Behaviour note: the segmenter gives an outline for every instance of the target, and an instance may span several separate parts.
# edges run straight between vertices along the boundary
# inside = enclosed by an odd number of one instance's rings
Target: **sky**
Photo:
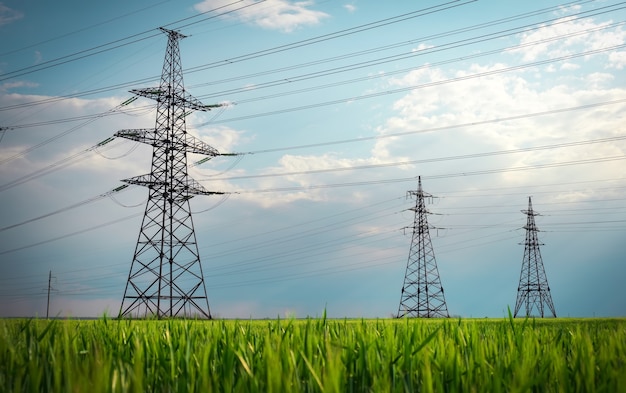
[[[128,104],[132,89],[158,85],[168,37],[157,28],[175,29],[188,36],[179,42],[186,91],[207,104],[225,104],[219,109],[187,115],[186,130],[224,154],[196,166],[202,156],[189,154],[189,175],[209,190],[227,194],[193,197],[191,205],[211,313],[216,318],[316,317],[324,313],[333,318],[386,318],[397,314],[410,246],[415,200],[407,197],[420,176],[429,212],[430,235],[450,316],[503,318],[515,305],[523,257],[527,202],[531,196],[544,265],[557,317],[626,317],[626,101],[626,6],[616,1],[344,1],[239,0],[71,2],[2,1],[0,7],[0,317],[45,316],[48,303],[50,316],[93,317],[118,314],[147,198],[147,190],[137,185],[116,192],[124,179],[150,172],[151,147],[118,138],[106,142],[117,130],[155,127],[155,102],[142,97]]]

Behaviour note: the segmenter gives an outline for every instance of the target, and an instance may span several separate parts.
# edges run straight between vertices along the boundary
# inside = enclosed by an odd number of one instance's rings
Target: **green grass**
[[[374,392],[626,392],[626,319],[576,319],[522,320],[503,319],[469,320],[328,320],[323,318],[302,320],[242,321],[122,321],[102,319],[91,321],[59,320],[0,320],[0,391],[19,392]]]

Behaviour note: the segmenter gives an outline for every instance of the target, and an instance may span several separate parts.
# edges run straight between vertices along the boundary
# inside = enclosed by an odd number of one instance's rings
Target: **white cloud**
[[[557,74],[549,85],[541,85],[532,80],[532,73],[517,72],[496,74],[414,90],[394,102],[395,115],[377,130],[382,134],[395,133],[479,122],[570,107],[576,107],[592,103],[618,100],[626,95],[626,89],[614,87],[614,75],[607,73],[593,73],[573,79]],[[584,111],[573,111],[547,116],[539,116],[431,132],[414,138],[420,142],[412,145],[404,138],[386,141],[384,149],[388,158],[403,156],[420,156],[425,158],[461,154],[468,149],[484,152],[554,144],[566,141],[577,141],[616,135],[620,134],[619,113],[625,106],[617,104]],[[457,161],[450,164],[438,163],[435,172],[422,164],[417,169],[429,174],[455,173],[490,168],[508,168],[620,155],[626,153],[620,145],[597,144],[578,149],[559,149],[498,157],[477,165],[470,161]],[[505,63],[490,66],[474,65],[464,70],[423,69],[389,80],[392,86],[414,86],[504,68]],[[605,173],[619,173],[622,163],[617,161],[595,166],[574,166],[545,176],[542,180],[558,180],[568,176],[591,177],[600,169]],[[506,184],[527,184],[533,182],[534,171],[504,173],[498,177]],[[570,67],[573,71],[579,67]]]
[[[22,81],[16,81],[14,82],[6,82],[1,85],[0,86],[0,92],[6,92],[13,89],[24,87],[30,88],[39,86],[35,83],[34,82]]]
[[[566,15],[566,14],[579,12],[582,8],[580,5],[574,5],[570,6],[560,6],[558,10],[553,14],[558,15]]]
[[[426,44],[424,43],[420,43],[417,48],[414,48],[410,51],[415,52],[417,52],[426,50],[427,49],[432,48],[435,46],[433,45]]]
[[[0,3],[0,26],[6,25],[23,18],[24,16],[22,12],[17,10],[12,9],[6,6],[2,3]]]
[[[614,68],[620,70],[622,70],[625,66],[626,68],[626,51],[614,51],[616,52],[611,52],[609,55],[609,61],[607,65],[605,66],[608,68]]]
[[[270,30],[280,30],[286,32],[290,32],[303,26],[314,25],[318,24],[330,15],[323,12],[310,9],[314,5],[314,1],[306,1],[294,2],[287,0],[268,0],[262,3],[258,3],[252,0],[244,0],[239,2],[233,3],[228,0],[206,0],[193,6],[197,11],[204,12],[218,8],[220,13],[232,11],[223,16],[226,18],[234,18],[240,21],[258,26]]]
[[[620,27],[604,29],[612,22],[595,23],[592,19],[578,19],[574,17],[565,17],[529,32],[523,33],[520,37],[520,47],[509,51],[511,53],[521,54],[524,61],[535,61],[540,58],[554,58],[574,53],[600,49],[622,44],[626,41],[626,32]],[[556,37],[565,37],[560,40]]]
[[[581,67],[580,66],[580,65],[573,63],[566,62],[561,65],[560,69],[565,71],[566,70],[575,70]]]
[[[357,7],[353,4],[346,4],[343,6],[348,12],[352,13],[356,11],[357,9]]]

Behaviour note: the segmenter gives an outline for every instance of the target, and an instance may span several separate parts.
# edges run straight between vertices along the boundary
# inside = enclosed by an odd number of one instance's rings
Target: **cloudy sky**
[[[210,190],[228,192],[227,196],[194,197],[191,202],[211,311],[214,317],[236,318],[321,315],[325,308],[331,317],[386,317],[397,313],[410,245],[414,201],[405,197],[421,177],[424,190],[437,198],[428,199],[432,241],[450,315],[469,317],[500,317],[514,307],[523,255],[528,196],[532,197],[544,265],[558,317],[626,316],[626,96],[626,5],[616,1],[331,1],[247,0],[70,2],[0,1],[0,316],[45,316],[49,275],[52,271],[50,315],[81,316],[118,315],[147,196],[147,189],[136,186],[115,192],[124,180],[150,171],[151,148],[118,138],[99,146],[120,129],[154,127],[155,103],[143,97],[126,105],[131,89],[158,85],[167,38],[157,27],[173,28],[188,36],[180,44],[186,90],[207,104],[224,103],[223,109],[188,115],[187,130],[224,153],[242,154],[219,157],[190,168],[190,175]],[[203,158],[189,155],[190,165]]]

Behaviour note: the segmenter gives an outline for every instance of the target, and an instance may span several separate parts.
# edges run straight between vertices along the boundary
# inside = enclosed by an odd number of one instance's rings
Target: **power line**
[[[303,68],[353,57],[361,56],[365,54],[375,53],[428,40],[436,39],[454,35],[497,25],[516,20],[525,18],[547,12],[552,12],[559,9],[564,6],[574,4],[582,4],[595,1],[596,0],[587,0],[582,2],[578,1],[557,6],[542,9],[509,17],[503,18],[488,22],[474,25],[467,27],[421,37],[395,43],[344,54],[289,66],[282,67],[264,71],[260,71],[249,74],[232,77],[208,82],[200,83],[190,86],[195,88],[220,84],[228,82],[233,82],[247,79],[255,77],[284,72],[295,69]],[[550,19],[526,26],[536,26],[559,19]],[[584,14],[582,13],[574,14],[574,16]],[[208,98],[205,94],[204,98]]]
[[[235,176],[223,178],[209,178],[200,180],[235,180],[256,178],[275,177],[298,175],[304,175],[355,170],[370,169],[399,166],[419,164],[455,160],[479,158],[527,152],[556,149],[586,145],[590,144],[615,142],[626,139],[626,135],[620,136],[583,141],[567,142],[556,144],[514,149],[496,151],[434,158],[378,164],[374,164],[321,169],[292,172],[275,173]]]
[[[387,18],[326,34],[321,35],[306,39],[254,52],[189,68],[186,73],[190,73],[236,63],[286,51],[306,46],[373,29],[415,18],[476,2],[478,0],[469,0],[457,5],[460,0],[454,0],[442,4],[413,11]]]
[[[618,49],[626,48],[626,44],[622,44],[600,49],[596,49],[549,59],[508,67],[502,69],[494,70],[448,79],[441,81],[431,82],[420,85],[414,85],[395,89],[391,89],[378,92],[320,102],[293,107],[280,109],[224,119],[213,122],[215,124],[245,120],[282,114],[340,104],[374,98],[394,94],[403,93],[419,89],[478,78],[513,71],[517,71],[523,69],[576,58],[601,53]],[[193,127],[199,127],[205,124],[200,124]]]
[[[0,110],[7,110],[22,106],[27,106],[36,105],[40,103],[52,102],[60,100],[93,94],[124,87],[128,87],[138,83],[158,80],[157,76],[153,77],[147,78],[103,88],[88,91],[71,95],[72,96],[50,98],[34,102],[23,104],[18,104],[1,108]],[[427,37],[422,39],[434,37],[441,37],[461,32],[474,30],[480,27],[489,26],[502,23],[506,21],[515,20],[524,17],[528,14],[532,15],[549,11],[555,9],[555,7],[551,7],[528,13],[522,14],[512,17],[500,19],[495,21],[476,25],[467,28],[459,29]],[[260,53],[271,52],[280,48],[293,46],[296,47],[304,41],[312,41],[324,36],[319,36],[313,38],[253,53],[240,56],[234,59],[245,58],[256,55]],[[591,13],[588,17],[612,11],[612,10],[599,12],[595,9],[574,14],[579,16]],[[227,63],[233,59],[224,60],[195,67],[192,69],[198,69],[217,64]],[[547,21],[543,21],[512,29],[504,30],[493,34],[497,34],[529,26],[539,26]],[[212,84],[235,80],[248,77],[248,76],[232,78],[223,81],[209,82]],[[268,71],[263,73],[272,73],[285,70],[285,67],[280,69]],[[335,58],[316,61],[315,63],[330,61]],[[308,63],[303,65],[289,67],[296,68],[309,65]],[[206,98],[214,96],[214,94],[203,96],[199,98]],[[371,49],[367,52],[374,52],[380,49]],[[415,39],[402,44],[410,43],[419,39]],[[614,6],[613,5],[599,8],[603,9]],[[551,19],[546,22],[555,21],[559,19]],[[338,34],[340,32],[335,32],[328,35]],[[195,86],[201,86],[204,84],[194,85]],[[580,2],[574,2],[570,4],[579,3]],[[353,28],[362,27],[364,25]],[[436,50],[432,48],[428,50]],[[378,21],[371,24],[380,22]]]
[[[45,140],[37,144],[25,149],[20,152],[13,155],[0,160],[0,165],[5,164],[15,159],[23,156],[39,148],[59,139],[72,133],[97,120],[102,117],[114,112],[127,105],[134,101],[134,97],[128,99],[115,107],[90,119],[63,132]]]
[[[451,129],[475,126],[514,120],[518,120],[526,118],[549,115],[598,107],[606,105],[625,103],[626,99],[620,99],[618,100],[608,101],[583,105],[574,107],[563,108],[498,118],[446,126],[428,128],[424,129],[408,131],[368,137],[363,137],[301,145],[297,145],[259,150],[246,152],[245,154],[256,154],[276,152],[280,151],[302,149],[349,143],[376,140],[430,132],[447,130]]]
[[[493,169],[436,175],[424,176],[424,178],[435,179],[479,175],[508,172],[576,165],[605,162],[626,159],[626,156],[612,156],[581,160],[516,167]],[[248,190],[241,190],[237,193],[278,192],[288,192],[317,189],[394,183],[398,182],[415,181],[414,177],[403,178],[376,180],[330,184],[325,184],[304,186],[284,187],[266,189]],[[33,222],[54,215],[59,214],[96,201],[123,190],[129,186],[123,185],[107,192],[44,215],[27,220],[20,223],[0,228],[0,232]],[[510,154],[513,152],[541,150],[558,147],[580,146],[584,144],[606,142],[614,138],[605,138],[598,140],[573,142],[556,145],[533,148],[518,149],[514,151],[506,151],[496,152],[499,154]],[[455,156],[436,159],[425,160],[428,162],[450,160],[462,158],[467,158],[467,156]],[[213,179],[216,180],[224,180],[237,179],[231,178]],[[420,163],[424,160],[417,160],[412,163]],[[492,153],[482,153],[485,155],[495,155]],[[626,137],[615,137],[619,139],[626,139]],[[482,155],[470,155],[474,157]],[[293,174],[288,172],[286,175]],[[260,178],[265,176],[258,175]]]
[[[199,96],[203,98],[213,98],[227,94],[231,95],[242,92],[246,92],[309,80],[315,78],[336,74],[387,63],[440,52],[498,39],[535,30],[546,22],[553,22],[552,26],[572,22],[561,18],[556,18],[523,26],[446,43],[437,46],[415,50],[398,54],[305,74],[281,78],[276,80],[255,84],[251,87],[243,87],[220,91]],[[503,52],[547,43],[567,38],[622,26],[625,22],[616,22],[595,27],[521,44],[462,56],[459,58],[431,63],[422,66],[390,71],[383,74],[358,78],[281,93],[236,101],[238,105],[251,102],[321,89],[403,73],[414,70],[482,57]],[[327,59],[251,74],[251,76],[265,75],[315,64],[325,63],[339,58],[343,59],[350,56],[344,55]],[[236,77],[194,85],[195,87],[235,81],[249,76]],[[585,16],[589,18],[617,10],[598,12]],[[388,46],[383,46],[382,49],[372,49],[365,51],[369,53],[386,50]],[[576,15],[586,14],[592,11],[586,11]],[[616,10],[626,8],[622,7]]]
[[[11,50],[3,53],[0,53],[0,57],[2,57],[28,49],[67,37],[71,35],[77,34],[96,27],[104,25],[109,23],[141,12],[161,5],[169,1],[170,0],[165,0],[158,3],[150,5],[134,11],[129,12],[119,16],[97,23],[63,34],[37,42],[37,43],[27,45],[20,48]]]
[[[12,71],[6,72],[0,75],[0,81],[2,81],[25,75],[71,62],[89,57],[116,49],[148,39],[159,36],[156,28],[141,32],[103,44],[102,44],[53,59]],[[235,2],[204,12],[200,15],[220,9],[235,3]],[[125,41],[148,34],[153,32],[155,33],[147,37],[139,38],[132,41],[123,43]],[[244,8],[261,3],[266,0],[262,0],[240,8]],[[237,9],[219,15],[211,16],[210,19],[236,11]],[[176,21],[164,26],[168,26],[177,23]],[[185,18],[180,21],[190,19]]]
[[[65,207],[43,215],[36,217],[14,224],[10,225],[0,228],[0,232],[1,232],[21,226],[27,224],[46,218],[62,213],[69,211],[74,209],[97,201],[113,195],[114,194],[127,190],[130,185],[124,184],[113,189],[101,194],[96,196]]]

